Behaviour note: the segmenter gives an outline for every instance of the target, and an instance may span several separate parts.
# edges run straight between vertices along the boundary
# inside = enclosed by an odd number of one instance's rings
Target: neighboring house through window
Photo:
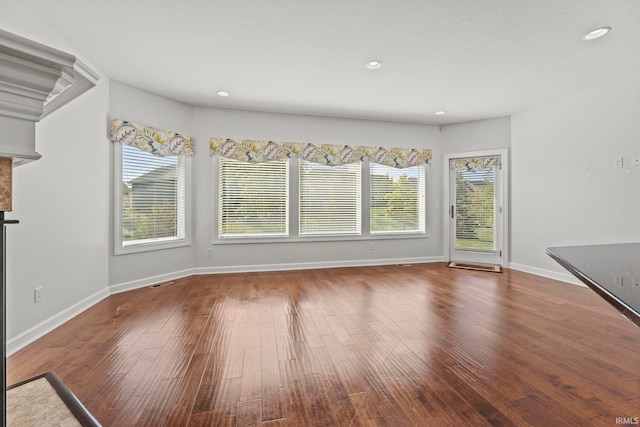
[[[121,192],[117,205],[118,225],[117,253],[154,249],[187,244],[186,209],[187,156],[156,156],[134,147],[117,143],[117,166]]]

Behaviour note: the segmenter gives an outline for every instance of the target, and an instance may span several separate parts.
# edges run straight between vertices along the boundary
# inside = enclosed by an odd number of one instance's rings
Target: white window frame
[[[166,237],[168,238],[151,239],[134,244],[126,245],[123,244],[122,224],[122,178],[123,170],[122,166],[123,154],[123,144],[119,143],[113,143],[114,149],[114,173],[113,188],[114,210],[114,254],[119,255],[182,247],[191,246],[191,156],[185,156],[184,205],[184,237],[180,238]]]
[[[370,162],[361,162],[361,235],[345,235],[299,236],[299,170],[300,164],[299,159],[289,158],[289,237],[262,237],[218,238],[217,234],[218,226],[218,196],[219,156],[211,156],[212,167],[211,175],[212,201],[212,210],[213,214],[212,223],[211,243],[215,245],[238,244],[285,243],[344,241],[400,240],[407,239],[430,239],[431,219],[431,202],[433,183],[431,166],[426,164],[424,174],[425,184],[425,202],[424,213],[425,229],[423,233],[392,232],[383,234],[370,232],[370,184],[369,180]]]
[[[427,179],[426,177],[428,168],[424,165],[420,165],[421,170],[422,182],[417,185],[419,185],[418,192],[418,199],[422,199],[422,204],[418,206],[418,221],[420,230],[411,230],[373,231],[371,229],[371,216],[369,219],[369,231],[371,235],[425,235],[427,228],[427,220],[428,216],[426,213],[428,205],[427,202]],[[371,209],[371,189],[369,187],[367,204],[369,202],[369,209]],[[371,164],[369,164],[369,172],[367,177],[371,184]],[[401,173],[404,169],[395,169]]]
[[[286,189],[285,187],[286,207],[285,218],[286,224],[284,233],[278,234],[274,233],[270,234],[268,233],[262,234],[258,233],[250,234],[233,234],[221,235],[221,222],[222,206],[220,203],[221,177],[220,158],[218,161],[217,182],[215,183],[217,188],[216,198],[217,210],[218,216],[217,214],[216,230],[217,238],[221,240],[234,239],[259,239],[261,240],[265,238],[286,239],[289,237],[290,233],[289,227],[291,222],[290,215],[290,163],[285,161]]]
[[[362,171],[362,167],[360,163],[354,163],[349,165],[357,165],[357,173],[353,173],[358,185],[355,194],[355,208],[357,212],[357,216],[351,216],[351,218],[355,218],[357,230],[348,232],[332,231],[320,231],[314,232],[310,231],[306,232],[299,231],[298,236],[305,239],[309,237],[320,237],[343,236],[347,237],[352,236],[358,236],[362,235],[363,226],[362,223],[362,205],[363,201],[362,192],[362,179],[363,175]],[[298,204],[299,208],[298,219],[298,227],[300,228],[302,217],[300,213],[302,210],[302,189],[300,188],[298,193],[299,197]],[[302,179],[302,166],[304,161],[299,161],[300,166],[298,176],[297,176],[299,187],[301,187]],[[312,162],[308,162],[308,164],[313,164]],[[318,165],[322,167],[324,165]]]

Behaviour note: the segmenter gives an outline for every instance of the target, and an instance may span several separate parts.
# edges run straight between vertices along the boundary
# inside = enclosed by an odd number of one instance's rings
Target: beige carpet
[[[71,391],[53,372],[49,371],[7,387],[7,426],[12,427],[29,427],[33,426],[42,427],[56,426],[61,427],[79,426],[90,427],[101,427],[100,424]]]
[[[62,426],[60,427],[83,426],[70,410],[45,376],[7,390],[7,427],[29,427]]]

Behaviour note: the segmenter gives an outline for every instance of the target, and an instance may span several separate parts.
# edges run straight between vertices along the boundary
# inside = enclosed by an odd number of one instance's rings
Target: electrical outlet
[[[42,287],[38,287],[34,289],[34,303],[38,303],[42,301],[42,297],[43,289]]]
[[[623,277],[621,276],[616,276],[618,275],[614,276],[614,285],[622,287],[623,285]]]
[[[374,243],[370,243],[369,249],[370,251],[374,251]]]
[[[211,257],[212,255],[212,250],[211,248],[207,248],[206,251],[206,255],[207,257]]]
[[[623,157],[619,157],[614,159],[614,167],[617,168],[622,168],[623,166]]]

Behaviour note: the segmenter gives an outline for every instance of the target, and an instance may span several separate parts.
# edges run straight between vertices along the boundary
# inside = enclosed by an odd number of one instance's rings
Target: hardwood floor
[[[527,426],[616,425],[616,417],[640,417],[640,329],[588,289],[509,270],[501,274],[450,269],[439,263],[400,267],[395,266],[195,276],[156,288],[144,288],[110,297],[7,359],[9,384],[52,369],[104,426],[208,426],[213,425],[264,426],[448,426]]]

